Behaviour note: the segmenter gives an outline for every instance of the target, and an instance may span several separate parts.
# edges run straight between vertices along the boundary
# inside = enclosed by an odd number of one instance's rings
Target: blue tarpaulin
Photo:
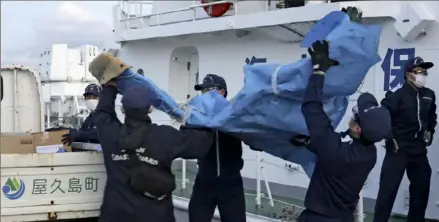
[[[157,87],[152,81],[147,78],[127,70],[118,78],[117,86],[122,92],[127,87],[135,84],[145,86],[149,89],[155,107],[193,127],[209,127],[233,134],[249,145],[286,160],[302,165],[309,176],[313,173],[316,156],[306,148],[296,147],[289,143],[289,139],[295,134],[309,134],[301,110],[302,96],[312,70],[311,60],[307,58],[290,64],[266,64],[248,65],[244,67],[245,78],[243,87],[233,99],[229,102],[217,92],[213,91],[196,97],[189,102],[186,107],[180,107],[168,94]],[[345,113],[348,103],[348,97],[356,91],[370,68],[380,60],[378,53],[379,40],[381,29],[377,26],[369,26],[351,22],[344,12],[332,12],[316,24],[302,42],[301,47],[308,47],[313,41],[327,39],[330,43],[330,57],[340,62],[340,66],[334,67],[327,71],[324,87],[324,97],[323,106],[336,129]]]

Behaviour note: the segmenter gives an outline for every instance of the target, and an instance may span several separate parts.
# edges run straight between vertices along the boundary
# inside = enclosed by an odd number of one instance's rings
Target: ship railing
[[[275,206],[281,205],[283,207],[283,211],[281,215],[263,215],[266,216],[272,216],[278,219],[286,219],[286,221],[296,220],[300,213],[303,209],[303,207],[292,203],[290,203],[273,198],[270,186],[269,181],[265,172],[264,167],[265,164],[270,164],[269,162],[265,162],[263,158],[260,156],[260,152],[256,152],[256,158],[246,159],[244,161],[256,161],[256,171],[257,175],[256,182],[256,194],[249,193],[245,193],[246,196],[254,196],[255,200],[255,209],[258,214],[261,213],[274,213]],[[180,187],[181,191],[186,191],[188,188],[188,184],[193,186],[193,182],[190,181],[187,175],[187,161],[196,162],[196,160],[187,160],[179,158],[181,161],[181,178],[175,179],[180,183]],[[363,205],[363,196],[361,191],[359,195],[360,198],[356,208],[355,215],[355,222],[364,222],[366,216],[364,212]],[[268,201],[268,206],[272,209],[272,212],[263,212],[264,205],[262,201],[263,199]],[[261,191],[261,180],[263,180],[265,187],[265,193]],[[299,169],[293,168],[297,170]]]
[[[208,19],[211,17],[205,18],[197,18],[197,13],[196,9],[211,6],[218,5],[226,3],[233,3],[233,10],[230,10],[234,13],[222,15],[225,16],[234,16],[238,15],[239,9],[239,2],[250,1],[248,0],[225,0],[206,3],[201,3],[197,0],[193,0],[192,5],[185,7],[169,10],[164,11],[160,11],[160,1],[154,1],[157,6],[157,12],[152,13],[151,10],[151,2],[139,1],[121,1],[115,8],[115,25],[123,25],[125,29],[136,29],[145,27],[144,23],[154,16],[156,17],[156,23],[153,25],[148,24],[148,26],[158,26],[170,23],[162,23],[160,20],[160,16],[168,14],[188,11],[192,11],[192,19],[181,21],[180,22],[193,21],[203,19]],[[265,0],[265,11],[278,10],[282,8],[274,7],[271,6],[271,0]],[[329,0],[304,0],[305,4],[318,4],[332,2]],[[149,10],[145,10],[144,8],[147,4]]]
[[[256,175],[257,173],[256,182],[256,195],[255,199],[257,208],[262,206],[261,202],[261,198],[263,195],[261,189],[261,183],[263,182],[265,186],[265,192],[266,190],[268,197],[270,207],[274,207],[274,199],[273,199],[270,186],[269,181],[265,172],[264,167],[264,159],[260,156],[260,152],[256,152],[256,158],[251,160],[257,161],[256,162]],[[182,173],[180,183],[181,181],[181,187],[182,189],[186,189],[189,182],[187,175],[187,161],[195,162],[197,160],[187,160],[179,158],[181,162],[181,169]]]

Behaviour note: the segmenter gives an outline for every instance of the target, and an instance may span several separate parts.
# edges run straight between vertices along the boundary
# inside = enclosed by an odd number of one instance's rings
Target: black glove
[[[66,145],[66,143],[69,147],[70,146],[72,142],[76,141],[79,132],[76,130],[71,129],[68,134],[66,134],[62,135],[62,140],[61,140],[64,145]]]
[[[424,140],[426,144],[426,146],[430,146],[431,145],[433,140],[432,135],[433,134],[429,131],[426,131],[424,134]]]
[[[362,22],[362,12],[361,12],[355,7],[350,7],[346,8],[342,8],[342,12],[344,12],[349,16],[350,20],[350,21],[360,23]]]
[[[339,65],[339,62],[335,60],[329,58],[329,46],[328,41],[324,40],[325,41],[317,41],[313,43],[311,47],[308,48],[308,53],[310,54],[312,62],[313,68],[313,74],[317,74],[324,75],[328,69],[332,66],[336,66]]]
[[[303,135],[299,135],[292,137],[290,140],[291,143],[296,146],[306,146],[310,143],[311,139],[309,136]]]

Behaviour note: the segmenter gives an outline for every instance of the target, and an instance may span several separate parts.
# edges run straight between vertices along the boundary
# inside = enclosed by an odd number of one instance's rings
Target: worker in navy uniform
[[[368,92],[360,95],[357,101],[357,105],[353,110],[353,116],[349,123],[349,130],[344,133],[336,133],[329,118],[323,109],[322,100],[322,94],[326,71],[332,66],[338,65],[338,62],[329,58],[328,41],[316,41],[308,50],[312,60],[313,70],[308,83],[303,100],[302,110],[310,136],[301,135],[292,139],[292,143],[299,146],[305,146],[317,155],[317,162],[308,189],[305,199],[305,209],[299,218],[299,222],[353,222],[355,210],[359,200],[359,194],[363,187],[370,172],[376,163],[377,151],[374,143],[380,141],[390,134],[391,129],[389,112],[384,108],[380,107],[374,96]],[[350,142],[343,142],[341,138],[349,136]]]
[[[382,166],[380,180],[380,185],[375,207],[375,213],[374,222],[384,222],[389,219],[400,184],[405,172],[410,182],[409,189],[410,194],[409,205],[409,209],[407,219],[408,222],[417,222],[424,221],[425,213],[428,204],[431,174],[432,172],[427,155],[427,147],[431,145],[437,121],[435,92],[425,86],[427,75],[427,70],[431,68],[434,64],[430,62],[425,62],[421,57],[417,57],[407,61],[404,66],[405,77],[406,83],[395,90],[387,92],[381,104],[389,110],[392,118],[392,131],[394,142],[393,144],[390,140],[386,142],[386,154]],[[397,146],[394,146],[396,141]]]
[[[175,178],[171,171],[171,163],[176,158],[196,159],[205,155],[213,141],[213,132],[208,129],[189,129],[185,128],[181,130],[176,129],[171,126],[153,124],[148,114],[151,110],[152,100],[148,100],[149,91],[144,88],[130,88],[125,91],[121,101],[125,111],[125,120],[123,125],[119,120],[115,111],[115,99],[118,92],[113,81],[103,85],[103,89],[95,115],[95,121],[102,148],[107,175],[107,180],[99,222],[174,222],[175,218],[173,213],[172,192],[175,188]]]
[[[242,177],[240,172],[243,166],[242,151],[242,145],[241,140],[221,132],[215,131],[215,140],[206,156],[202,158],[198,159],[198,171],[189,205],[189,218],[190,222],[206,222],[211,221],[217,205],[222,222],[242,222],[246,221],[245,206],[245,200]],[[227,88],[226,81],[222,77],[208,73],[201,84],[195,85],[194,89],[203,93],[213,90],[217,90],[222,96],[227,97]]]
[[[75,129],[70,129],[69,133],[63,135],[62,143],[70,145],[72,142],[82,142],[95,143],[99,143],[99,141],[95,125],[94,112],[96,108],[98,103],[101,90],[100,86],[96,84],[89,84],[85,89],[85,91],[83,95],[85,99],[85,105],[91,112],[87,118],[84,121],[80,129],[79,130]]]

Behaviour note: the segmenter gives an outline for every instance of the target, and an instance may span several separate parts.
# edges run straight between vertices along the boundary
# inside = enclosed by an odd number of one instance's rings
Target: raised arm
[[[338,65],[338,62],[329,58],[329,46],[327,41],[316,41],[308,50],[311,57],[313,68],[313,74],[310,76],[308,84],[306,88],[302,106],[302,113],[304,116],[311,142],[307,147],[317,155],[320,160],[335,160],[341,146],[341,138],[339,134],[334,131],[329,118],[325,112],[321,100],[323,92],[324,76],[328,69],[332,66]]]
[[[322,90],[325,76],[317,74],[311,74],[308,85],[306,89],[302,106],[302,113],[304,116],[311,140],[311,144],[306,147],[317,154],[319,158],[324,158],[335,159],[338,149],[341,145],[341,138],[339,134],[334,131],[329,118],[325,112],[321,100]]]
[[[118,91],[115,87],[111,86],[103,86],[103,90],[100,96],[98,105],[96,109],[94,114],[95,122],[96,127],[99,138],[104,138],[109,141],[111,137],[113,142],[118,139],[119,131],[120,133],[121,123],[118,118],[115,111],[115,101]],[[104,145],[102,140],[100,140],[101,144]]]

